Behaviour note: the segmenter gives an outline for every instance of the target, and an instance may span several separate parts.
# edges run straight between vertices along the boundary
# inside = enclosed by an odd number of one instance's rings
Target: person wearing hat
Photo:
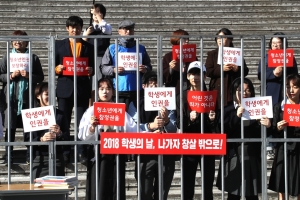
[[[137,98],[136,90],[141,90],[143,84],[136,85],[136,71],[126,71],[123,65],[119,63],[119,66],[117,66],[116,59],[115,44],[111,44],[106,51],[103,57],[101,66],[102,74],[109,77],[113,78],[114,89],[118,88],[119,94],[119,102],[128,104],[133,100]],[[137,45],[136,47],[136,42],[133,37],[119,37],[118,40],[118,53],[122,53],[124,56],[127,53],[136,53]],[[139,52],[141,56],[140,60],[142,60],[140,65],[138,67],[141,76],[148,71],[151,71],[152,69],[151,61],[146,49],[143,45],[139,44]],[[130,36],[134,34],[135,23],[129,20],[125,20],[120,22],[118,26],[118,32],[120,36]],[[116,78],[118,78],[118,86],[116,86]],[[116,77],[116,73],[118,70],[118,77]]]
[[[206,72],[206,68],[198,61],[193,61],[189,66],[187,71],[188,89],[182,92],[182,103],[179,94],[177,97],[177,104],[176,102],[177,110],[177,126],[181,129],[183,133],[201,133],[201,115],[195,111],[189,110],[188,106],[187,97],[187,91],[201,91],[201,84],[203,84],[203,90],[206,91],[207,90],[204,81]],[[184,199],[193,199],[194,195],[195,180],[197,169],[198,163],[201,168],[201,155],[188,155],[183,157],[183,179],[184,189],[183,191]],[[213,200],[213,194],[212,192],[214,179],[215,169],[215,156],[207,155],[209,156],[204,156],[204,169],[200,169],[205,171],[204,177],[202,177],[204,180],[204,200]],[[210,133],[214,132],[214,127],[216,126],[215,117],[215,112],[211,110],[209,114],[205,113],[204,115],[204,133]],[[181,116],[179,115],[180,111],[180,103],[184,104],[183,105],[183,115]],[[181,117],[183,121],[183,127],[180,127],[180,121]],[[201,77],[201,69],[204,75],[205,76]]]
[[[158,111],[145,111],[144,98],[141,98],[139,107],[141,108],[138,116],[137,110],[137,105],[136,101],[131,102],[129,106],[128,113],[136,122],[138,117],[140,118],[140,130],[145,132],[170,133],[177,133],[176,120],[176,111],[172,110],[167,110],[166,107],[161,107],[160,116],[158,116]],[[137,181],[138,179],[137,172],[140,173],[141,187],[141,199],[146,200],[151,200],[159,198],[158,189],[158,155],[140,155],[140,171],[138,172],[137,165],[137,159],[136,162],[135,175]],[[164,169],[163,174],[163,179],[164,183],[163,188],[163,199],[167,200],[169,190],[172,182],[175,169],[175,156],[163,156],[163,165]],[[150,88],[157,87],[157,75],[154,71],[150,71],[145,73],[142,78],[142,88]]]

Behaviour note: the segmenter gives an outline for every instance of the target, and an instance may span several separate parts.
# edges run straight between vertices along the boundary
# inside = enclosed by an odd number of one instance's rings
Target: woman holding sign
[[[99,186],[98,191],[99,199],[103,199],[108,200],[116,199],[116,168],[115,155],[107,155],[101,154],[98,159],[99,167],[98,176],[99,174]],[[97,128],[99,135],[103,131],[115,131],[116,126],[112,127],[110,126],[100,125],[98,118],[94,114],[94,106],[87,109],[82,118],[80,122],[79,129],[78,137],[82,140],[90,140],[94,141],[96,136],[97,137],[95,133]],[[96,167],[95,158],[92,157],[88,164],[87,174],[86,193],[86,200],[92,200],[96,199]],[[103,78],[98,81],[99,91],[99,102],[114,103],[113,98],[112,99],[114,90],[112,81],[107,78]],[[120,156],[120,164],[119,168],[120,174],[120,200],[125,200],[125,157]],[[125,126],[120,128],[119,132],[136,132],[137,128],[136,124],[133,120],[130,115],[125,112]],[[99,149],[94,148],[94,152],[98,153]]]
[[[172,51],[164,55],[163,60],[163,71],[164,83],[166,87],[176,87],[176,94],[179,94],[180,88],[179,80],[180,78],[180,63],[178,59],[174,59],[174,55],[176,56],[175,52]],[[180,37],[175,37],[178,36],[187,36],[190,34],[186,31],[181,29],[174,31],[171,38],[170,39],[171,44],[179,46],[180,44]],[[189,66],[190,62],[184,62],[183,65],[183,71],[184,77],[183,75],[184,87],[185,90],[187,87],[186,83],[187,83],[186,75],[188,66]],[[183,45],[187,45],[189,42],[189,38],[183,38],[182,46]]]
[[[243,91],[241,91],[241,78],[237,78],[232,84],[231,88],[232,102],[228,103],[224,110],[224,131],[228,138],[241,138],[241,118],[246,109],[241,106],[241,97],[246,98],[250,98],[255,96],[254,86],[250,80],[246,78],[244,80],[243,87]],[[239,199],[242,194],[242,183],[241,170],[242,172],[241,155],[242,155],[240,142],[227,142],[227,153],[223,160],[225,160],[224,167],[224,188],[222,188],[221,181],[221,171],[222,165],[220,164],[216,185],[220,190],[224,189],[224,191],[228,192],[228,200],[234,200]],[[244,188],[246,200],[258,200],[258,193],[261,193],[261,142],[244,142],[244,174],[245,188]],[[268,117],[264,117],[259,120],[248,120],[243,122],[244,138],[261,138],[261,124],[268,128],[272,125]]]
[[[258,67],[258,79],[261,80],[261,71],[265,69],[266,83],[266,96],[272,96],[272,100],[273,106],[279,102],[281,102],[283,98],[283,92],[282,94],[283,88],[283,63],[279,65],[279,64],[274,66],[273,63],[270,63],[273,67],[269,66],[269,58],[268,53],[265,58],[265,61],[266,65],[262,66],[260,60]],[[278,32],[273,35],[275,36],[270,39],[269,46],[269,52],[281,50],[283,53],[283,48],[284,38],[279,36],[282,36],[286,34],[282,33],[283,32]],[[299,73],[298,72],[297,63],[295,58],[293,56],[293,65],[289,67],[286,68],[286,75],[295,74]],[[275,143],[268,143],[267,146],[267,159],[272,160],[274,159],[274,151],[273,147],[277,144]],[[288,48],[288,43],[286,39],[286,48]],[[290,65],[287,62],[286,66]],[[272,137],[271,135],[270,138]]]
[[[5,138],[6,143],[8,140],[8,123],[10,123],[10,142],[14,142],[15,138],[16,128],[23,128],[21,114],[21,110],[29,108],[30,103],[29,100],[29,87],[35,88],[36,84],[41,82],[44,80],[44,76],[41,64],[39,58],[34,54],[31,55],[32,69],[32,85],[29,85],[29,59],[28,55],[29,51],[28,47],[28,41],[23,41],[19,39],[18,41],[12,41],[12,51],[6,53],[10,53],[10,58],[22,58],[20,62],[15,62],[11,59],[10,71],[8,71],[7,60],[7,54],[4,55],[0,63],[0,80],[3,84],[5,94],[10,96],[11,114],[10,112],[11,119],[8,119],[8,109],[5,104],[5,125],[6,129]],[[13,36],[27,36],[27,33],[24,31],[18,30],[13,32]],[[26,158],[26,162],[29,163],[29,149],[28,147]],[[10,85],[7,85],[7,76],[8,72],[10,75]],[[6,156],[5,162],[8,162],[7,154],[8,150],[8,146],[6,146]],[[13,146],[11,146],[10,151],[12,157]],[[5,98],[0,100],[7,103]],[[10,162],[13,162],[11,156]],[[24,137],[25,137],[27,133],[24,133]]]
[[[60,141],[68,141],[70,134],[67,119],[63,111],[56,109],[55,115],[56,124],[51,125],[48,130],[43,130],[32,132],[33,141],[37,141],[44,142],[55,140]],[[33,148],[34,155],[33,168],[33,179],[44,176],[49,175],[49,164],[48,166],[49,158],[48,145],[42,145],[38,146],[34,145]],[[48,83],[44,82],[40,84],[35,88],[35,98],[38,106],[41,107],[49,106],[48,95]],[[54,175],[61,176],[65,175],[64,169],[65,169],[63,154],[63,145],[56,145],[56,174]]]
[[[300,130],[299,126],[289,126],[288,121],[284,120],[285,110],[285,105],[299,105],[300,101],[300,75],[296,74],[290,74],[286,79],[286,95],[287,97],[286,101],[282,101],[277,103],[274,107],[273,112],[274,112],[273,117],[272,127],[273,131],[273,136],[275,137],[284,138],[284,130],[286,130],[287,138],[300,138]],[[300,187],[299,183],[300,177],[300,142],[287,142],[287,163],[288,195],[297,196],[297,199],[300,199]],[[284,172],[285,168],[284,163],[284,143],[277,143],[276,147],[275,156],[270,177],[269,184],[269,189],[275,191],[279,193],[279,200],[285,200],[285,177]],[[299,114],[296,115],[299,117]],[[289,116],[286,117],[289,118]]]
[[[218,63],[218,59],[219,49],[221,46],[223,40],[223,47],[234,47],[232,42],[233,38],[228,37],[228,38],[224,37],[223,39],[220,37],[216,37],[215,40],[218,46],[216,49],[209,52],[206,61],[205,65],[207,69],[207,76],[210,77],[209,90],[218,90],[218,108],[221,109],[221,84],[224,84],[223,98],[224,100],[224,106],[226,106],[228,102],[232,100],[230,95],[229,93],[231,84],[236,78],[241,77],[241,66],[237,66],[236,64],[225,64],[221,67]],[[232,33],[229,29],[225,28],[223,28],[218,31],[216,35],[224,36],[225,35],[232,35]],[[244,72],[243,77],[247,76],[249,70],[244,59],[243,69],[244,67]],[[224,73],[224,83],[221,83],[221,73]]]

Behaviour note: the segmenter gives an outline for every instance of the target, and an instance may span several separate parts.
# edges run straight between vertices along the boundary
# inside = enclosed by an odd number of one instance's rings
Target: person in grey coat
[[[31,59],[32,63],[32,86],[29,85],[29,73],[25,70],[16,70],[12,72],[8,72],[7,59],[7,55],[6,53],[0,62],[0,81],[3,83],[4,93],[6,95],[2,96],[1,101],[7,104],[7,95],[9,95],[11,112],[10,113],[10,119],[8,119],[8,109],[5,105],[4,126],[6,128],[5,135],[5,142],[9,141],[8,140],[8,121],[10,124],[10,142],[14,142],[15,138],[16,128],[23,128],[21,113],[21,109],[26,109],[30,107],[29,96],[29,86],[34,90],[36,85],[44,80],[44,75],[40,61],[37,55],[33,54]],[[12,41],[12,49],[11,53],[29,53],[29,50],[27,49],[28,41]],[[25,36],[27,35],[26,31],[18,30],[13,32],[13,35],[18,36]],[[7,73],[10,73],[10,85],[7,85]],[[8,146],[6,146],[6,153],[4,162],[7,163],[8,157],[7,159]],[[29,152],[27,147],[26,163],[29,161]],[[11,155],[12,156],[13,146],[10,147]],[[25,139],[25,134],[29,134],[24,132],[24,137]],[[12,158],[10,160],[12,163]]]

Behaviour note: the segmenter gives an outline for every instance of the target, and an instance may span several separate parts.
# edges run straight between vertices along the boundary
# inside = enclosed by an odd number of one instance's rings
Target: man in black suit
[[[74,76],[69,76],[63,75],[63,71],[66,70],[66,66],[63,65],[63,57],[74,57],[74,38],[67,38],[67,39],[56,41],[55,52],[55,62],[56,66],[55,71],[58,76],[57,83],[56,94],[58,102],[58,108],[65,112],[68,121],[70,126],[72,111],[74,104],[74,89],[78,90],[77,91],[77,124],[79,125],[80,120],[83,114],[88,107],[89,103],[89,99],[91,94],[91,87],[89,77],[94,75],[94,47],[89,43],[85,41],[80,38],[76,38],[76,50],[75,54],[76,58],[83,57],[88,58],[88,65],[82,69],[89,74],[86,76],[77,76],[77,88],[74,88]],[[81,35],[83,25],[83,21],[80,17],[76,16],[72,16],[67,19],[66,24],[66,29],[68,32],[69,36],[77,36]],[[84,164],[87,161],[83,151],[83,145],[78,145],[78,157],[80,162]]]

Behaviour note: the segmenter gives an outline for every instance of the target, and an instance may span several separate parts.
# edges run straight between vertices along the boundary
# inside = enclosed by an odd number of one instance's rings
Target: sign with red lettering
[[[195,111],[199,113],[209,113],[211,109],[212,110],[215,110],[217,95],[217,90],[212,90],[214,91],[187,91],[187,96],[188,106],[191,111]]]
[[[182,54],[183,62],[191,62],[196,61],[196,44],[184,44],[186,45],[182,45]],[[173,45],[172,50],[172,59],[178,61],[180,60],[180,45]]]
[[[268,53],[268,67],[273,68],[273,67],[284,66],[284,51],[283,49],[279,49],[277,50],[269,50]],[[294,63],[294,50],[292,49],[286,49],[286,67],[293,67]]]
[[[241,55],[241,48],[225,47],[223,47],[223,64],[233,64],[239,66],[243,65],[242,64]],[[222,56],[221,51],[221,47],[219,47],[218,55],[218,59],[217,64],[221,65]]]
[[[284,107],[283,119],[287,121],[288,122],[288,126],[294,126],[299,127],[300,125],[300,105],[298,104],[285,104]]]
[[[144,133],[117,133],[101,132],[101,154],[145,154],[174,155],[226,155],[226,134],[208,134],[192,133],[186,134],[170,133],[166,134]]]
[[[137,54],[135,53],[127,53],[119,52],[118,55],[118,66],[123,67],[124,67],[125,71],[132,71],[136,70],[138,66],[142,64],[142,53],[139,53],[139,63],[138,61]]]
[[[125,122],[125,118],[126,106],[124,103],[109,103],[99,102],[95,102],[94,105],[94,115],[98,118],[99,122],[99,124],[104,125],[124,126]]]
[[[87,76],[89,75],[87,69],[86,71],[86,67],[88,67],[88,58],[86,57],[78,57],[77,59],[76,57],[76,62],[77,76]],[[63,60],[63,66],[66,68],[63,71],[63,75],[68,76],[74,76],[74,58],[72,57],[64,57]]]
[[[157,87],[155,88],[145,88],[144,91],[144,97],[145,111],[156,111],[160,110],[162,106],[166,107],[169,110],[175,110],[176,108],[176,99],[175,88],[173,87]]]
[[[272,97],[270,96],[266,96],[262,97],[244,98],[243,97],[241,104],[242,107],[246,109],[245,110],[242,116],[242,119],[245,120],[256,119],[260,119],[264,116],[266,116],[269,118],[273,118],[273,110]]]
[[[10,72],[14,72],[16,70],[26,70],[28,73],[29,69],[29,54],[27,53],[10,53]]]
[[[43,106],[45,107],[40,107],[36,108],[28,109],[21,110],[24,132],[28,132],[42,130],[49,129],[49,127],[56,124],[55,114],[54,111],[53,106]]]

